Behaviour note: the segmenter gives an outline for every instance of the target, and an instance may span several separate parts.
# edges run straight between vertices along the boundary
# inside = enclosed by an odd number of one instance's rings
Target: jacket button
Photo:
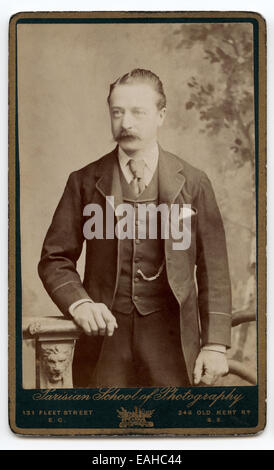
[[[139,280],[139,278],[137,277],[136,278],[135,276],[134,281],[136,284]]]
[[[139,245],[141,242],[139,239],[135,239],[135,244]]]
[[[136,294],[133,298],[134,301],[138,301],[139,298]]]

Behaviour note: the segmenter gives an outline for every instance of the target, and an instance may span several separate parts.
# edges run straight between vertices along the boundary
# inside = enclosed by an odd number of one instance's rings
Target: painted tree
[[[231,139],[230,148],[234,155],[235,164],[241,166],[248,161],[254,166],[254,111],[253,88],[253,44],[250,24],[242,23],[212,23],[207,24],[200,24],[182,25],[175,32],[176,49],[185,48],[190,49],[199,44],[204,50],[204,60],[208,62],[208,67],[214,68],[213,73],[209,73],[209,78],[213,81],[201,82],[198,77],[191,76],[188,82],[189,92],[189,98],[185,105],[187,111],[195,108],[204,124],[201,130],[211,136],[216,135],[227,129],[231,131]]]

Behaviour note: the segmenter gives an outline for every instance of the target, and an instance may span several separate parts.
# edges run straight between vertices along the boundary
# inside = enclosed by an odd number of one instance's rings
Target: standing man
[[[158,131],[164,121],[166,109],[166,99],[161,81],[153,72],[142,69],[136,69],[120,78],[110,86],[108,101],[113,136],[118,145],[114,150],[98,160],[71,174],[45,239],[39,266],[39,274],[48,293],[64,315],[72,319],[84,332],[77,342],[74,360],[74,387],[99,387],[188,386],[201,383],[212,385],[221,376],[228,372],[226,348],[230,346],[231,314],[231,290],[224,230],[221,217],[210,182],[205,174],[171,153],[164,151],[158,144]],[[170,209],[174,205],[191,207],[191,239],[186,249],[175,250],[172,235],[162,239],[160,211],[154,211],[155,236],[138,237],[126,238],[117,235],[116,231],[110,237],[107,228],[110,211],[109,200],[113,201],[115,211],[121,203],[132,208],[132,221],[139,230],[141,226],[138,209],[141,205],[147,209],[164,204]],[[95,238],[86,234],[87,221],[91,215],[86,208],[99,206],[105,225]],[[86,256],[85,273],[83,283],[75,267],[86,237]],[[122,214],[116,212],[116,222]]]

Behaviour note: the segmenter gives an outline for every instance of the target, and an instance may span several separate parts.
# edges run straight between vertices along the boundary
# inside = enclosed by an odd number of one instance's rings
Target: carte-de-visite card
[[[18,13],[10,19],[9,65],[9,405],[10,426],[15,433],[26,435],[158,435],[167,436],[256,434],[265,427],[266,369],[266,312],[265,249],[266,227],[266,24],[258,12],[44,12]]]

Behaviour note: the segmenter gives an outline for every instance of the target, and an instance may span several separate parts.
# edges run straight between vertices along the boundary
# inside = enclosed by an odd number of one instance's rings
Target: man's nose
[[[133,126],[133,122],[131,114],[127,112],[125,112],[122,119],[122,123],[121,124],[124,129],[131,129]]]

